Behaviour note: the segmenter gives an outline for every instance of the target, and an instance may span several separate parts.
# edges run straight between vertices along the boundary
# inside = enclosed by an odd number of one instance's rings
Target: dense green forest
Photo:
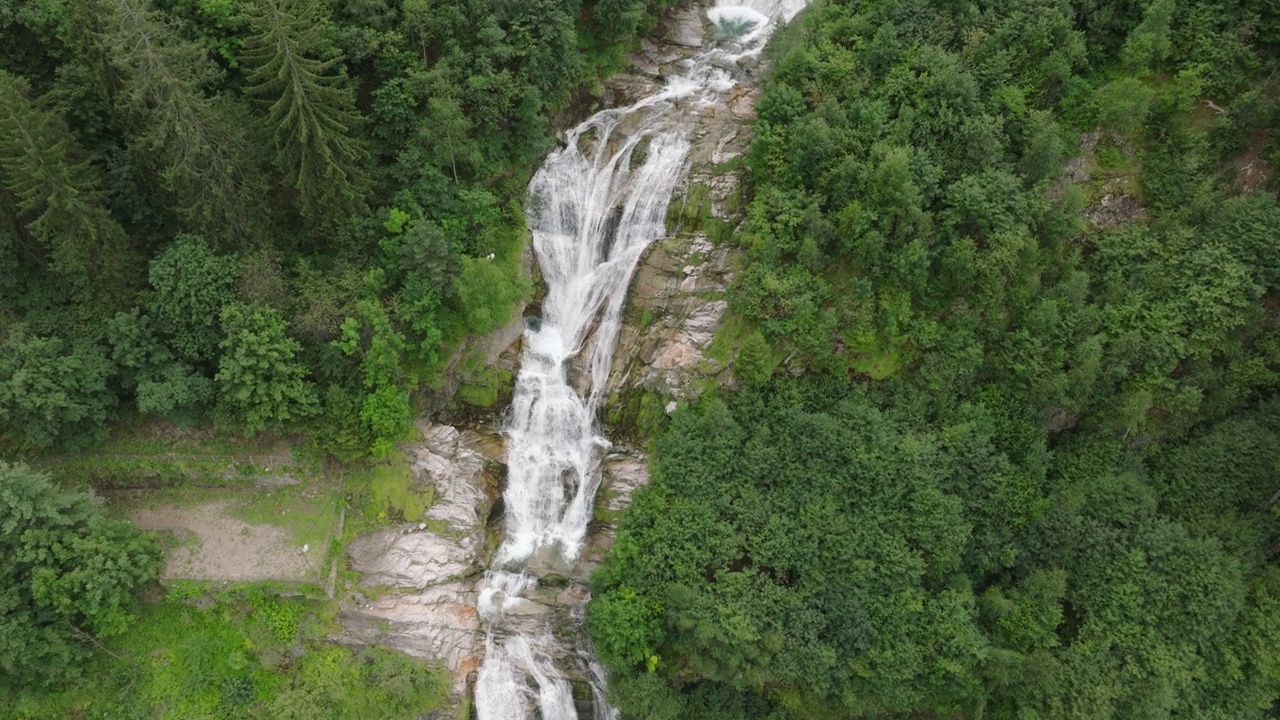
[[[83,466],[58,461],[141,427],[218,429],[218,436],[288,433],[307,457],[348,461],[387,454],[410,432],[420,390],[436,382],[466,336],[496,330],[531,289],[519,270],[527,239],[521,205],[529,175],[553,144],[553,127],[592,109],[602,76],[621,67],[623,50],[653,27],[664,0],[0,0],[0,457],[34,463],[0,465],[0,718],[405,718],[441,706],[449,692],[449,678],[406,657],[376,649],[355,652],[330,643],[337,605],[317,587],[214,583],[156,585],[162,545],[183,540],[141,533],[87,490]],[[260,497],[259,513],[275,514],[269,493],[236,473],[231,455],[264,446],[232,442],[217,449],[229,465],[210,474],[218,490]],[[163,467],[152,454],[118,472],[128,482],[160,467],[181,493],[197,483],[183,467]],[[303,487],[321,494],[342,491],[347,465]],[[378,493],[352,473],[345,511]],[[319,555],[342,556],[340,532]],[[391,507],[367,513],[386,523]]]
[[[489,332],[508,320],[517,301],[530,291],[517,272],[526,234],[520,204],[529,175],[552,144],[552,118],[575,113],[598,76],[620,66],[624,45],[652,27],[663,0],[0,0],[0,443],[15,451],[80,449],[102,439],[109,422],[141,416],[183,424],[216,423],[246,433],[304,424],[325,451],[344,460],[386,451],[410,429],[414,390],[436,379],[448,354],[467,334]]]
[[[1122,718],[1266,718],[1280,716],[1280,181],[1280,6],[1271,0],[817,0],[774,40],[744,176],[749,191],[731,300],[740,339],[735,390],[714,391],[675,413],[652,443],[652,484],[638,492],[595,584],[587,621],[625,719],[960,717],[1023,720]],[[93,447],[116,422],[144,419],[245,433],[302,429],[323,455],[344,460],[387,454],[411,428],[417,390],[436,381],[463,337],[499,328],[530,289],[518,270],[526,238],[521,204],[529,175],[552,144],[552,126],[588,109],[591,87],[673,0],[0,0],[0,455],[41,457]],[[425,707],[445,693],[445,680],[388,652],[355,653],[327,643],[324,601],[236,587],[217,595],[178,585],[140,611],[137,596],[157,577],[160,548],[89,498],[24,465],[0,463],[0,690],[18,717],[367,717]]]
[[[600,656],[612,670],[612,695],[628,719],[951,717],[1016,719],[1263,718],[1280,714],[1280,521],[1274,507],[1280,492],[1280,217],[1273,168],[1280,165],[1280,4],[1261,0],[818,0],[774,40],[747,170],[751,201],[735,238],[745,257],[731,290],[731,306],[749,329],[734,368],[739,390],[708,394],[676,415],[653,444],[652,479],[623,519],[616,547],[597,576],[588,619]]]

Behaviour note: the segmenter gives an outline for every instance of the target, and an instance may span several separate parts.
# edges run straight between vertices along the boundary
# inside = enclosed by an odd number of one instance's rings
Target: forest
[[[352,652],[324,640],[335,613],[315,587],[156,585],[164,539],[139,533],[86,491],[91,478],[57,464],[95,449],[121,429],[159,426],[234,438],[302,437],[300,453],[338,467],[322,477],[325,494],[361,461],[385,458],[412,433],[415,414],[465,338],[504,326],[532,289],[520,269],[527,236],[521,205],[530,175],[554,144],[554,129],[592,109],[601,78],[623,67],[623,51],[653,27],[667,0],[0,0],[0,459],[0,718],[363,718],[422,713],[449,691],[435,672],[390,651]],[[368,513],[389,523],[386,506]],[[327,553],[341,556],[340,537]]]
[[[553,141],[553,119],[574,115],[598,77],[619,68],[624,42],[651,28],[665,0],[173,0],[2,0],[0,18],[0,441],[14,452],[81,449],[102,440],[110,422],[140,417],[188,425],[213,424],[246,434],[305,426],[325,453],[346,461],[386,453],[412,425],[415,392],[437,380],[447,354],[468,334],[489,332],[505,323],[530,288],[517,272],[526,233],[521,205],[528,178]]]
[[[955,717],[975,720],[1236,719],[1280,717],[1280,179],[1280,6],[1271,0],[816,0],[772,41],[747,158],[743,223],[722,238],[740,253],[729,298],[737,346],[732,383],[676,410],[648,440],[652,478],[623,516],[616,544],[594,579],[586,623],[610,678],[609,696],[626,720],[800,720]],[[464,338],[501,328],[533,290],[522,274],[524,188],[559,128],[591,109],[593,93],[674,0],[0,0],[0,459],[0,693],[0,718],[374,717],[415,713],[447,690],[438,675],[389,651],[351,651],[325,641],[324,599],[242,586],[209,595],[203,587],[171,584],[163,602],[138,601],[159,575],[160,542],[107,513],[76,478],[50,477],[40,461],[93,449],[119,427],[152,422],[248,437],[294,432],[325,462],[354,463],[391,455]]]
[[[737,390],[710,393],[675,414],[652,444],[652,483],[638,492],[605,566],[596,574],[588,622],[625,719],[964,717],[1017,720],[1275,717],[1280,710],[1280,525],[1276,458],[1280,450],[1280,217],[1274,168],[1280,160],[1280,5],[1256,0],[817,0],[773,41],[746,174],[750,189],[745,219],[732,238],[744,257],[731,290],[731,308],[746,328],[733,369]]]

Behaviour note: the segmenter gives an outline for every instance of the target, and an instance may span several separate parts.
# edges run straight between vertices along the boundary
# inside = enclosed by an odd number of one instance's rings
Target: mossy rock
[[[550,588],[563,588],[568,586],[570,582],[569,578],[563,575],[556,573],[549,573],[539,578],[539,585]]]

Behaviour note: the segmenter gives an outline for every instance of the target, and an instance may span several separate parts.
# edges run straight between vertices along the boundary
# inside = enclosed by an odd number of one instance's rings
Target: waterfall
[[[476,707],[479,720],[578,719],[570,686],[555,663],[571,652],[559,644],[547,623],[539,624],[524,594],[537,586],[537,578],[524,571],[534,557],[572,566],[581,552],[601,477],[600,462],[611,443],[600,434],[597,415],[613,355],[629,280],[647,244],[665,235],[666,209],[684,171],[696,114],[734,86],[738,60],[758,54],[776,23],[790,19],[807,0],[720,0],[705,13],[715,28],[699,53],[677,65],[680,69],[659,91],[629,106],[602,110],[567,133],[565,146],[550,155],[531,181],[526,213],[547,292],[541,319],[526,330],[520,369],[505,431],[508,437],[508,484],[505,493],[506,537],[481,585],[478,609],[488,628],[486,655],[476,683]],[[596,701],[596,720],[612,720],[617,714],[602,701],[603,671],[595,660],[579,649]],[[575,360],[589,372],[575,384],[569,371]]]

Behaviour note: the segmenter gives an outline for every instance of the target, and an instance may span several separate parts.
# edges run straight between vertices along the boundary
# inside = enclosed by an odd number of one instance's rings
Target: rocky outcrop
[[[350,644],[377,644],[420,657],[443,661],[453,673],[455,690],[460,696],[483,656],[484,637],[476,607],[475,577],[484,570],[489,536],[488,522],[506,455],[501,436],[494,432],[423,423],[419,428],[423,441],[410,450],[415,483],[430,489],[436,499],[419,521],[388,527],[353,540],[346,549],[350,569],[359,574],[361,591],[352,593],[340,617],[343,629],[340,641]],[[365,593],[381,595],[375,599],[366,598]]]
[[[692,397],[699,393],[707,380],[713,381],[723,373],[724,364],[706,356],[728,307],[725,296],[731,276],[731,250],[711,244],[703,232],[694,235],[660,240],[647,250],[633,281],[626,318],[619,334],[618,348],[608,381],[607,392],[612,395],[632,388],[645,390],[673,398]]]
[[[1100,149],[1104,144],[1112,148],[1128,163],[1136,163],[1136,153],[1123,137],[1111,131],[1097,130],[1080,135],[1080,155],[1067,159],[1060,178],[1050,190],[1051,197],[1060,197],[1070,185],[1085,187],[1088,203],[1082,214],[1090,229],[1100,229],[1142,220],[1148,211],[1139,196],[1136,170],[1131,172],[1110,172],[1102,170],[1099,163]]]
[[[648,456],[643,453],[626,447],[619,447],[602,462],[602,490],[598,496],[595,517],[584,553],[583,565],[592,571],[602,563],[607,552],[612,548],[617,535],[617,523],[623,512],[630,506],[633,492],[649,482]]]
[[[722,104],[705,109],[695,129],[689,171],[676,204],[682,209],[672,224],[673,236],[654,242],[646,251],[632,280],[626,313],[606,390],[611,397],[635,388],[674,399],[694,398],[710,387],[732,381],[727,358],[709,352],[728,311],[727,292],[733,276],[736,248],[713,241],[708,229],[716,226],[722,239],[740,222],[741,211],[734,205],[739,183],[738,174],[724,167],[749,149],[756,91],[744,89],[729,96]]]
[[[703,7],[696,3],[689,3],[673,9],[666,14],[659,23],[657,34],[664,44],[696,49],[702,46],[707,24]]]

